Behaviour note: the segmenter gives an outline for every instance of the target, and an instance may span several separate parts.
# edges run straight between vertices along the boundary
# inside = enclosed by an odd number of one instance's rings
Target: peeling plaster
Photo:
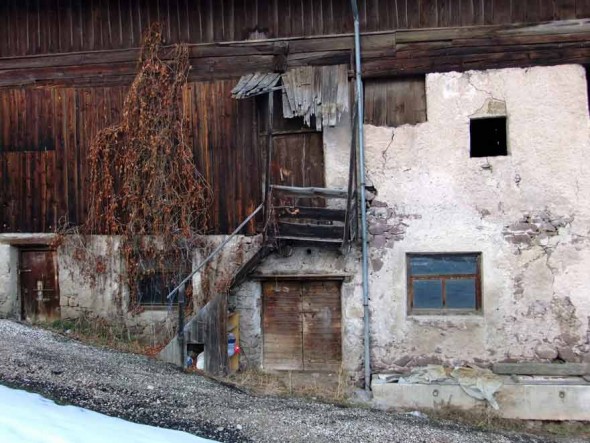
[[[383,368],[418,364],[418,357],[437,358],[446,363],[531,359],[547,361],[555,358],[579,361],[587,356],[587,320],[590,315],[590,254],[589,250],[590,196],[579,191],[590,187],[590,178],[581,161],[590,155],[590,137],[584,68],[574,65],[523,69],[506,69],[461,73],[428,74],[426,78],[428,121],[419,125],[397,127],[392,139],[392,129],[365,125],[368,171],[377,193],[369,209],[371,241],[371,305],[373,356],[375,366]],[[406,314],[406,252],[459,252],[482,252],[483,314],[473,316],[430,316],[421,319]],[[469,158],[469,118],[507,116],[509,155],[503,157]],[[380,236],[395,226],[397,230],[388,239]],[[398,219],[394,214],[412,214],[411,218]]]

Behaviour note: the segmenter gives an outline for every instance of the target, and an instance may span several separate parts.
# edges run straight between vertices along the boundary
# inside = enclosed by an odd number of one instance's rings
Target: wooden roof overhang
[[[590,64],[590,19],[555,21],[532,25],[496,25],[402,30],[364,33],[361,40],[364,78],[385,77],[436,72],[573,63]],[[278,65],[286,69],[302,66],[319,65],[350,64],[354,43],[352,34],[199,44],[189,45],[191,68],[189,80],[194,81],[231,78],[254,72],[275,72]],[[0,58],[0,88],[30,85],[49,85],[86,86],[112,84],[130,84],[135,74],[139,52],[138,48],[117,50],[107,50]]]

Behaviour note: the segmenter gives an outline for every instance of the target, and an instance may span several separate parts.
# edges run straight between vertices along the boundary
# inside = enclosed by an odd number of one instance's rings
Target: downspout
[[[360,29],[358,5],[356,0],[351,0],[354,22],[355,63],[356,75],[356,88],[357,116],[358,122],[357,126],[359,154],[359,174],[360,182],[359,186],[361,213],[361,231],[362,253],[362,283],[364,315],[364,365],[365,391],[370,391],[371,371],[370,346],[369,292],[368,273],[368,243],[365,188],[364,134],[364,108],[363,87],[361,75]]]

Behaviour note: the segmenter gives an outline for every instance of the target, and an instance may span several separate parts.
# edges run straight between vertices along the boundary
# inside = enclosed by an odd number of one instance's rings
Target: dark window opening
[[[481,299],[480,254],[475,253],[467,254],[409,254],[407,260],[408,286],[408,312],[414,314],[465,313],[481,311]]]
[[[168,258],[160,263],[156,260],[152,259],[146,259],[140,260],[140,267],[142,270],[137,282],[137,299],[140,305],[145,306],[164,306],[177,303],[177,296],[170,300],[167,299],[168,294],[191,272],[191,261],[172,253]],[[189,282],[186,288],[186,293],[188,297],[191,293],[191,287]]]
[[[180,280],[167,273],[161,272],[157,272],[149,275],[145,275],[140,278],[137,290],[138,290],[138,299],[141,305],[154,306],[160,306],[168,304],[167,296],[176,286]],[[175,296],[174,303],[178,302],[177,301]]]
[[[503,156],[508,155],[507,148],[507,121],[506,117],[495,117],[491,118],[486,118],[472,119],[470,122],[470,156],[476,158],[480,157]]]

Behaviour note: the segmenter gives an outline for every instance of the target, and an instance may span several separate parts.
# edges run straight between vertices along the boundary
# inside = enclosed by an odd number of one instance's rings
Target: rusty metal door
[[[263,283],[263,348],[265,369],[312,371],[336,371],[341,366],[341,315],[340,282],[334,281],[294,281],[280,280]]]
[[[20,284],[22,303],[22,318],[27,321],[50,321],[60,318],[60,306],[57,267],[55,257],[55,251],[49,250],[22,250],[20,256]]]

